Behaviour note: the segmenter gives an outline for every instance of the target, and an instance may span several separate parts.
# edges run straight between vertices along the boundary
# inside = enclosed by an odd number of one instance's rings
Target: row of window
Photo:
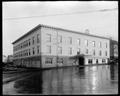
[[[31,39],[29,39],[21,43],[13,48],[14,51],[17,51],[23,48],[25,48],[31,45],[32,43],[34,45],[35,43],[35,38],[33,35],[32,40],[32,41],[31,43]],[[57,41],[58,43],[62,43],[62,36],[60,35],[58,35],[58,40]],[[47,42],[51,42],[51,34],[47,34]],[[72,37],[68,37],[68,43],[71,44],[72,44]],[[79,37],[77,40],[78,45],[82,44],[81,43],[81,39]],[[37,43],[41,42],[40,41],[40,38],[38,33],[37,35]],[[92,41],[92,42],[93,47],[97,46],[96,45],[95,41]],[[85,45],[88,46],[88,40],[85,40]],[[99,42],[99,47],[102,48],[102,44],[103,43]],[[106,44],[106,49],[107,47],[107,42]]]
[[[47,58],[46,57],[45,64],[52,64],[53,62],[53,58]],[[58,58],[57,61],[57,63],[62,63],[63,65],[63,58]],[[88,64],[93,64],[93,59],[88,59]],[[102,63],[106,63],[106,60],[104,59],[102,59]],[[98,64],[98,59],[96,59],[96,64]]]
[[[93,60],[92,59],[88,59],[88,64],[93,64]],[[102,59],[102,63],[106,63],[106,60],[104,59]],[[96,59],[96,64],[98,64],[98,59]]]
[[[26,56],[35,55],[35,48],[33,46],[32,51],[29,49],[22,51],[19,52],[15,54],[14,55],[15,58],[20,57]],[[39,51],[39,46],[37,46],[37,54],[41,53]]]
[[[61,35],[58,35],[57,39],[58,38],[57,42],[60,43],[62,43],[62,36]],[[47,42],[51,42],[51,34],[47,34]],[[71,44],[72,44],[72,37],[68,37],[68,43]],[[79,37],[77,40],[78,45],[82,44],[81,43],[81,39]],[[95,47],[96,47],[96,42],[94,41],[92,41],[92,46]],[[101,47],[102,49],[102,43],[100,41],[98,45],[100,49]],[[85,40],[85,45],[88,46],[88,40]],[[107,42],[105,46],[106,46],[107,49]]]
[[[53,62],[53,58],[46,58],[45,63],[46,64],[52,64]],[[62,63],[63,65],[63,58],[57,58],[57,63]]]
[[[50,54],[52,53],[51,48],[50,44],[49,46],[48,44],[47,47],[46,51],[49,55]],[[62,47],[58,47],[57,50],[58,54],[62,54]],[[71,47],[69,47],[68,50],[68,54],[71,55],[72,55],[72,51],[73,51]],[[79,47],[77,50],[77,55],[79,53],[80,55],[81,49]],[[94,48],[92,51],[93,53],[91,54],[96,55],[96,52]],[[99,54],[99,56],[102,56],[102,51],[100,49]],[[87,48],[85,52],[87,54],[89,54],[89,50]],[[105,56],[107,56],[108,55],[106,50],[105,52]]]
[[[33,35],[32,40],[32,41],[31,43],[31,39],[29,39],[21,43],[13,48],[14,51],[17,51],[23,48],[25,48],[31,45],[32,43],[34,45],[35,43],[35,39]],[[37,34],[37,43],[41,42],[40,41],[39,34]]]

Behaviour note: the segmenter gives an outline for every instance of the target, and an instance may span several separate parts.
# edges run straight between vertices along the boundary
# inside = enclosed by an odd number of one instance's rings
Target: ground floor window
[[[106,63],[106,60],[104,59],[102,59],[102,63]]]
[[[52,58],[46,58],[45,63],[48,64],[52,64]]]
[[[98,59],[96,59],[96,64],[98,64]]]
[[[58,58],[57,61],[57,63],[63,63],[63,58]]]
[[[91,64],[92,64],[92,59],[88,59],[88,63]]]

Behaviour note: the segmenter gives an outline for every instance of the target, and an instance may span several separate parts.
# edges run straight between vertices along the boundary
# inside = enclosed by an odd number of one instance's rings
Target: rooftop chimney
[[[85,32],[86,34],[90,34],[89,31],[89,29],[86,29]]]

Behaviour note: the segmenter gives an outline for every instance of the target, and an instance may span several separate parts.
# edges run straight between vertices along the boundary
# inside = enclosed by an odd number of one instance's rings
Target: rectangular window
[[[80,39],[81,38],[77,39],[77,42],[79,46],[80,44]]]
[[[34,37],[32,37],[33,43],[34,46]]]
[[[69,48],[69,54],[72,55],[72,48]]]
[[[21,58],[24,54],[22,53],[25,51],[21,51]]]
[[[24,44],[25,42],[22,43],[22,48],[24,48]]]
[[[93,55],[95,55],[95,50],[93,50]]]
[[[69,44],[72,44],[72,37],[69,37],[68,40],[69,40]]]
[[[37,52],[39,55],[39,46],[37,46]]]
[[[20,45],[18,45],[18,51],[20,49]]]
[[[22,47],[22,42],[21,44],[21,49]]]
[[[28,47],[29,40],[27,40],[27,45]]]
[[[28,56],[28,50],[26,50],[26,56]]]
[[[86,54],[88,54],[88,49],[86,49]]]
[[[33,56],[35,53],[35,51],[33,47]]]
[[[39,43],[39,34],[37,34],[37,43]]]
[[[101,49],[102,45],[101,42],[99,42],[99,46]]]
[[[26,42],[24,40],[23,44],[23,48],[26,47]]]
[[[51,42],[51,34],[47,34],[47,42]]]
[[[52,58],[46,58],[45,63],[46,64],[52,64]]]
[[[25,41],[25,47],[27,47],[27,41]]]
[[[63,65],[63,58],[58,58],[57,61],[57,63],[62,63]]]
[[[80,48],[77,48],[77,54],[80,54],[80,50],[81,52]]]
[[[30,45],[30,38],[29,40],[29,47]]]
[[[62,47],[58,47],[58,54],[62,54]]]
[[[88,46],[88,40],[85,40],[85,46]]]
[[[62,43],[62,36],[60,34],[58,37],[58,43]]]
[[[22,56],[24,56],[24,51],[22,51]]]
[[[24,56],[26,56],[26,50],[24,50]]]
[[[106,44],[106,49],[107,47],[107,42]]]
[[[25,50],[25,56],[27,56],[27,50]]]
[[[25,41],[25,47],[27,47],[27,41]]]
[[[92,41],[92,44],[94,48],[95,46],[95,41]]]
[[[88,59],[88,63],[91,64],[92,64],[92,59]]]
[[[46,49],[47,53],[51,53],[51,46],[47,46],[47,51]]]
[[[105,63],[107,61],[104,59],[102,59],[102,63]]]
[[[29,55],[31,55],[30,52],[30,48],[29,51]]]
[[[107,56],[107,51],[105,51],[105,56]]]
[[[100,57],[102,54],[101,49],[99,52]]]
[[[98,64],[98,59],[96,59],[96,64]]]

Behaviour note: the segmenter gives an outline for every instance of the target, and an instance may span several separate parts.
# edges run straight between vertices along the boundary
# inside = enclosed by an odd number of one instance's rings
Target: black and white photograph
[[[106,1],[101,1],[3,1],[2,4],[2,95],[97,95],[109,95],[118,94],[118,31],[118,1]]]

